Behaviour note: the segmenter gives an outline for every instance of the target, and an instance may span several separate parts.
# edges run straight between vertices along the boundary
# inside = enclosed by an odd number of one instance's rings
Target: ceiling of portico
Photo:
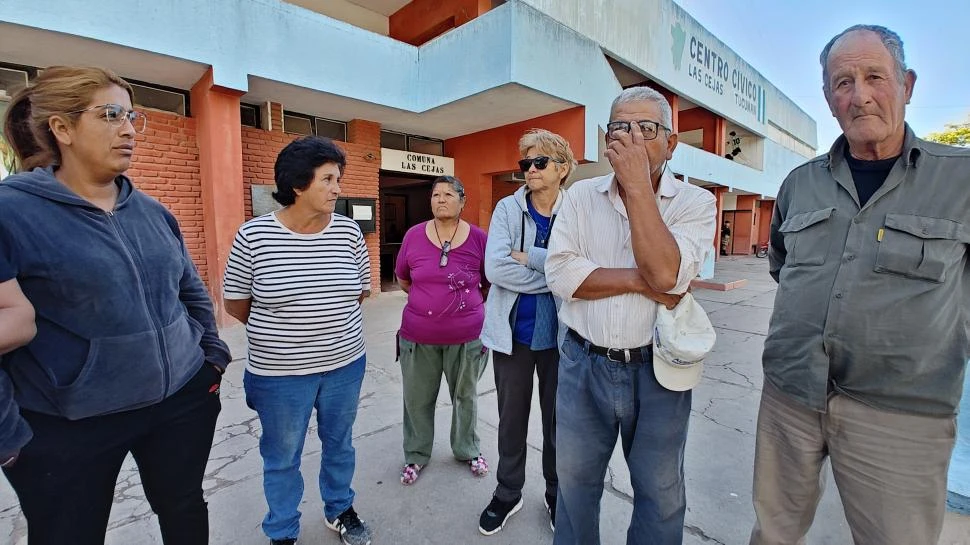
[[[391,15],[412,1],[413,0],[349,0],[350,2],[362,7],[381,14],[387,16]],[[323,4],[329,0],[313,0]]]
[[[7,23],[0,23],[0,49],[3,61],[28,66],[43,68],[54,65],[99,66],[109,68],[123,77],[188,90],[204,75],[207,65],[91,39]]]
[[[260,105],[268,101],[282,103],[286,110],[342,121],[364,119],[380,123],[384,129],[442,139],[451,138],[553,113],[572,108],[575,104],[517,84],[507,84],[419,113],[401,110],[346,97],[304,88],[258,77],[250,76],[248,93],[241,98],[243,102]]]

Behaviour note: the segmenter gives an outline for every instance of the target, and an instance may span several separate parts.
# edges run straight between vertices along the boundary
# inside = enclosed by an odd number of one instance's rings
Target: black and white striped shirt
[[[350,364],[365,353],[359,298],[363,290],[370,290],[370,270],[367,249],[360,227],[349,218],[335,213],[324,231],[313,234],[300,234],[287,229],[277,218],[274,212],[250,220],[241,226],[235,238],[227,263],[224,279],[224,298],[229,299],[252,299],[247,329],[249,353],[247,369],[254,374],[270,376],[304,375],[331,370]]]

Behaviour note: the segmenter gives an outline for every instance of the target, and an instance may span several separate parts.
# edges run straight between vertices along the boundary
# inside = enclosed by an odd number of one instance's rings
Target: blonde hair
[[[561,136],[544,129],[529,129],[520,139],[518,145],[520,155],[524,157],[530,148],[535,148],[540,152],[552,158],[562,162],[566,165],[566,174],[561,181],[561,185],[566,181],[578,165],[567,140]]]
[[[129,84],[110,70],[94,67],[75,67],[55,66],[45,69],[31,84],[14,95],[7,110],[4,121],[4,136],[15,154],[19,171],[27,171],[37,167],[46,167],[60,162],[60,154],[56,139],[49,129],[49,121],[52,116],[62,115],[75,120],[80,113],[67,114],[88,107],[92,96],[101,89],[115,85],[124,89],[133,101],[133,91]]]

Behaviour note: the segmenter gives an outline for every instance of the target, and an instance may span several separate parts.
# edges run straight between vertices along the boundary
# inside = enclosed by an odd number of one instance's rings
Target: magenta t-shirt
[[[395,273],[398,278],[411,282],[407,303],[403,312],[400,336],[415,343],[441,345],[462,344],[479,338],[484,320],[484,302],[480,287],[484,277],[484,262],[486,233],[472,224],[468,238],[460,247],[450,249],[447,266],[439,267],[441,249],[434,245],[425,234],[425,222],[410,228],[404,238],[397,257]]]

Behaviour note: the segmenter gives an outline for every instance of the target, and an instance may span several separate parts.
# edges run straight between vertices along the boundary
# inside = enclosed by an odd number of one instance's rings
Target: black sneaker
[[[358,517],[353,507],[351,507],[332,521],[328,520],[326,522],[327,527],[339,533],[344,545],[370,545],[372,536],[371,531],[367,525]]]
[[[286,538],[284,539],[275,539],[271,540],[271,545],[295,545],[297,541],[295,538]]]
[[[556,500],[556,496],[546,493],[544,502],[546,509],[550,516],[550,527],[554,533],[555,531]]]
[[[479,527],[480,533],[487,536],[492,535],[503,529],[507,521],[523,507],[523,501],[521,497],[516,500],[511,502],[504,502],[494,497],[480,516],[480,523]]]

